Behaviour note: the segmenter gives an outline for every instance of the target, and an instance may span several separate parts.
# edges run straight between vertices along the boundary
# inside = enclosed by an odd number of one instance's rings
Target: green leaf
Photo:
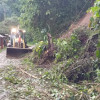
[[[96,55],[99,59],[100,57],[100,50],[97,50],[96,53]]]
[[[100,41],[97,45],[97,47],[100,47]]]
[[[50,10],[47,10],[46,13],[46,15],[50,15],[51,11],[50,13]]]

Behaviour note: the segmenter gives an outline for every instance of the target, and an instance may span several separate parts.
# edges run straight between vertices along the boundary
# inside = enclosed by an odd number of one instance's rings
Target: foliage
[[[92,3],[87,1],[89,0],[82,0],[84,1],[76,0],[75,4],[74,2],[73,4],[74,0],[54,0],[56,1],[48,0],[21,0],[20,2],[23,4],[21,8],[21,17],[20,21],[23,27],[25,27],[27,30],[29,35],[31,35],[33,40],[40,40],[42,35],[42,40],[43,38],[43,36],[46,35],[46,32],[49,32],[54,36],[61,32],[61,31],[65,29],[65,30],[69,28],[68,27],[72,21],[76,19],[86,11],[87,9],[91,4]],[[37,33],[40,37],[36,38],[38,37],[35,38],[36,35],[37,37]],[[80,8],[83,6],[84,6],[84,9]],[[90,0],[92,1],[94,0]],[[38,29],[38,33],[37,31]],[[80,12],[82,13],[79,13]]]
[[[51,82],[53,86],[54,86],[58,88],[60,87],[58,86],[62,83],[67,83],[68,81],[66,77],[63,72],[63,68],[62,70],[63,66],[62,68],[62,63],[59,63],[59,65],[54,65],[52,69],[48,71],[45,71],[42,76],[42,78],[46,80]]]
[[[5,73],[4,77],[5,79],[6,80],[10,82],[10,83],[17,84],[20,82],[21,82],[21,80],[15,77],[18,73],[18,72],[13,71],[13,66],[9,66],[7,67],[8,69],[8,73]]]
[[[49,32],[54,36],[59,34],[57,33],[61,33],[64,30],[68,29],[69,26],[73,20],[79,18],[79,16],[82,16],[83,14],[91,4],[92,3],[87,1],[89,0],[82,0],[84,1],[76,0],[76,3],[72,3],[75,1],[73,0],[57,0],[53,1],[49,0],[15,0],[1,0],[0,3],[0,21],[2,21],[9,17],[16,16],[20,17],[20,21],[21,27],[24,27],[27,31],[27,36],[26,34],[27,40],[28,41],[35,41],[35,42],[43,40],[43,39],[47,32]],[[80,7],[84,6],[83,7],[83,8]],[[92,1],[94,0],[90,0]],[[56,26],[55,24],[56,22]]]
[[[100,13],[99,15],[100,11],[100,0],[96,0],[93,7],[91,7],[89,11],[93,13],[93,15],[90,21],[90,27],[91,27],[95,30],[97,30],[95,31],[99,30],[99,34],[100,32]],[[96,55],[99,59],[100,57],[100,34],[99,35],[99,41],[97,45]]]
[[[57,51],[55,55],[56,57],[56,61],[62,60],[66,59],[65,60],[76,55],[76,58],[78,53],[81,49],[81,45],[80,41],[77,36],[78,35],[73,34],[69,40],[65,39],[66,40],[57,39],[56,43],[55,43],[57,47]]]
[[[96,53],[96,55],[99,59],[100,57],[100,50],[97,50]]]
[[[37,96],[38,93],[39,95],[38,91],[34,90],[34,86],[32,85],[37,81],[35,80],[33,84],[32,81],[34,80],[30,80],[33,78],[24,77],[27,75],[23,75],[22,72],[19,71],[18,68],[14,67],[16,66],[8,65],[10,66],[6,66],[6,68],[1,70],[4,71],[2,73],[2,77],[6,80],[2,80],[5,81],[5,90],[6,88],[8,92],[9,92],[7,96],[7,98],[9,98],[11,100],[18,100],[22,98],[25,99],[29,99],[30,100],[31,98],[35,100],[35,99],[39,98]],[[1,77],[1,73],[0,75]]]
[[[68,39],[63,40],[61,39],[53,40],[56,50],[54,52],[55,58],[55,62],[57,62],[71,58],[74,56],[74,58],[78,58],[79,54],[79,50],[80,52],[82,45],[81,47],[81,43],[80,40],[79,40],[77,35],[73,34],[70,39],[66,40]],[[46,53],[46,50],[44,50],[48,48],[47,45],[47,41],[41,41],[37,43],[36,43],[33,51],[33,55],[31,57],[32,61],[37,60],[37,61],[44,56],[41,56]]]
[[[18,25],[18,17],[10,17],[12,18],[7,18],[7,19],[1,22],[0,23],[0,34],[10,34],[11,28]]]
[[[42,58],[42,56],[45,52],[46,47],[47,49],[47,41],[41,41],[37,43],[36,43],[33,50],[32,54],[30,55],[29,62],[32,63],[30,62],[35,63],[39,63],[41,58]]]
[[[40,41],[40,42],[35,45],[35,49],[34,50],[37,55],[38,53],[38,55],[40,58],[42,54],[46,45],[47,45],[47,42]]]
[[[96,70],[97,74],[97,81],[100,82],[100,69],[98,69]]]
[[[96,91],[96,90],[94,86],[92,85],[86,85],[88,84],[87,81],[82,81],[81,80],[82,84],[81,83],[77,84],[69,83],[69,82],[65,76],[64,77],[63,69],[64,71],[63,63],[65,64],[65,62],[61,62],[59,63],[58,64],[53,66],[54,67],[49,70],[45,70],[45,73],[42,69],[42,83],[45,82],[47,86],[49,83],[50,88],[51,88],[50,92],[53,98],[54,96],[55,100],[60,100],[58,99],[64,100],[68,99],[69,100],[78,100],[80,98],[83,100],[89,100],[87,99],[91,98],[91,100],[94,100],[98,94],[100,92]],[[75,95],[75,90],[76,92],[77,95]],[[90,84],[92,84],[91,82]]]
[[[20,9],[19,11],[21,4],[19,0],[0,0],[0,21],[2,21],[9,17],[14,16],[19,16],[20,14]]]
[[[28,66],[34,67],[34,65],[29,58],[25,58],[22,63],[23,63],[24,66],[24,64]]]
[[[84,27],[80,27],[73,32],[73,34],[76,34],[81,43],[81,45],[85,45],[88,39],[92,34],[93,32],[94,34],[94,32],[86,27],[82,26]]]
[[[69,26],[73,20],[78,18],[84,14],[84,13],[91,4],[92,3],[87,1],[89,0],[82,0],[84,1],[76,0],[76,3],[72,3],[75,1],[73,0],[57,0],[53,1],[49,0],[15,0],[1,0],[0,3],[0,21],[6,20],[5,19],[8,17],[17,16],[19,17],[20,15],[20,21],[21,27],[22,27],[26,28],[27,32],[26,38],[27,36],[27,41],[35,41],[35,42],[43,40],[43,39],[47,32],[49,32],[54,36],[59,34],[57,33],[61,33],[64,30],[68,29]],[[83,7],[83,8],[80,7],[84,6]],[[94,0],[90,0],[92,1]],[[56,22],[56,26],[55,24]]]
[[[98,59],[100,59],[100,40],[99,41],[97,45],[96,56]],[[100,37],[100,36],[99,36]],[[100,39],[100,38],[99,39]]]
[[[6,0],[0,0],[0,21],[3,21],[7,15],[9,11],[9,8],[7,4],[6,5]]]
[[[6,0],[6,4],[9,8],[10,13],[9,16],[20,16],[21,12],[20,10],[22,5],[21,0]]]
[[[88,10],[93,13],[93,15],[90,20],[90,27],[94,28],[96,30],[100,28],[100,13],[99,15],[100,9],[100,0],[96,0],[93,7],[92,7]]]

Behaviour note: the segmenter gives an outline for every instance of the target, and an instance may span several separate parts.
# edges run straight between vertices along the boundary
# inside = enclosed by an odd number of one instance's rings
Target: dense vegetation
[[[50,32],[53,36],[57,36],[64,30],[68,29],[69,25],[74,21],[76,20],[86,12],[86,11],[91,5],[94,0],[81,0],[83,1],[78,0],[74,1],[75,0],[53,0],[55,1],[49,0],[15,0],[1,0],[0,2],[1,8],[0,15],[0,19],[1,21],[8,17],[15,16],[20,16],[20,20],[19,20],[22,27],[26,28],[27,32],[27,39],[28,41],[43,40],[43,39],[47,32]],[[56,26],[55,24],[56,22]],[[76,3],[73,3],[74,2]]]
[[[36,44],[36,46],[30,58],[26,59],[27,64],[31,66],[32,67],[33,66],[38,69],[42,69],[42,79],[46,81],[50,84],[51,88],[55,88],[51,93],[55,99],[68,100],[79,100],[77,99],[84,100],[98,100],[100,96],[99,95],[100,90],[99,92],[100,83],[99,85],[100,79],[100,37],[100,31],[99,26],[100,14],[99,16],[100,8],[100,0],[96,0],[96,1],[93,7],[90,8],[90,11],[93,12],[93,17],[91,17],[90,22],[90,26],[92,30],[88,29],[83,27],[76,30],[73,33],[69,39],[56,39],[58,40],[53,39],[53,42],[55,46],[55,49],[52,56],[53,60],[52,61],[49,57],[48,59],[46,54],[49,54],[48,43],[47,41],[42,41]],[[71,86],[72,90],[74,88],[77,92],[75,97],[74,90],[73,90],[68,94],[71,96],[67,96],[65,95],[69,90],[66,92],[63,90],[64,94],[59,91],[64,87],[62,86],[66,84],[71,84]],[[53,67],[48,70],[45,70],[44,67],[49,67]],[[43,59],[44,59],[47,58],[44,63]],[[63,88],[69,88],[66,86]],[[47,64],[47,66],[44,65]],[[42,66],[43,68],[43,69],[41,68]],[[38,66],[39,68],[36,67]]]
[[[75,4],[74,2],[73,4],[74,0],[54,0],[56,1],[48,0],[24,0],[23,3],[24,4],[23,7],[22,11],[23,13],[21,14],[22,24],[27,27],[29,28],[27,29],[31,34],[34,39],[41,40],[42,37],[42,40],[44,35],[45,36],[47,32],[50,32],[53,36],[57,35],[63,31],[64,30],[68,29],[68,27],[73,20],[75,21],[75,19],[76,19],[83,15],[91,4],[91,2],[94,0],[88,1],[89,0],[85,0],[79,1],[81,0],[76,0]],[[41,39],[40,36],[42,36]],[[56,22],[56,26],[55,24]]]
[[[13,26],[17,26],[19,24],[18,17],[19,15],[20,17],[20,12],[19,11],[21,10],[18,10],[20,6],[18,3],[18,0],[0,0],[0,34],[9,34],[11,29]]]
[[[90,24],[89,27],[91,28],[81,27],[73,31],[72,35],[68,38],[63,39],[59,38],[57,39],[53,37],[52,38],[46,37],[47,32],[49,32],[54,36],[61,33],[61,31],[67,28],[73,20],[78,18],[78,17],[82,16],[94,0],[91,0],[91,2],[87,0],[78,0],[74,3],[73,4],[74,0],[54,0],[56,1],[48,0],[12,0],[14,1],[13,5],[8,6],[14,8],[11,15],[12,17],[14,13],[13,11],[16,11],[16,14],[17,18],[20,14],[19,22],[20,21],[22,27],[26,28],[28,33],[27,38],[29,41],[38,40],[38,42],[36,43],[32,53],[23,61],[23,65],[20,66],[20,68],[12,66],[8,66],[4,72],[4,79],[10,84],[6,84],[6,87],[10,90],[11,94],[10,93],[10,98],[14,98],[19,99],[19,98],[28,99],[33,98],[31,99],[50,100],[99,100],[100,96],[100,13],[100,0],[96,0],[93,7],[92,7],[88,10],[93,13],[93,15],[90,20]],[[15,9],[17,5],[15,7],[14,4],[18,3],[22,6],[19,6]],[[3,21],[1,25],[7,21],[6,25],[10,19],[5,19],[7,20]],[[83,5],[84,10],[80,9]],[[40,88],[42,84],[42,88],[40,90]],[[14,20],[14,18],[10,20]],[[82,10],[82,13],[80,13],[81,11]],[[48,40],[51,39],[51,41]],[[44,40],[42,41],[39,40]]]

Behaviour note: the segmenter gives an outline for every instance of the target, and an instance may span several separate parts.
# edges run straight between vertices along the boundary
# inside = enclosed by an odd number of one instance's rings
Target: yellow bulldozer
[[[15,57],[19,57],[25,54],[26,53],[32,52],[32,49],[29,48],[25,42],[25,32],[27,31],[17,28],[12,28],[11,31],[9,43],[7,44],[7,48],[6,53],[8,58],[10,56]]]

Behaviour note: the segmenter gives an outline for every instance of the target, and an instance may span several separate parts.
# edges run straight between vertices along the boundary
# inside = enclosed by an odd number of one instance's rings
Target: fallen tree
[[[88,40],[85,46],[85,48],[81,55],[83,55],[78,58],[80,59],[77,59],[70,67],[69,66],[65,72],[64,72],[66,76],[70,81],[77,82],[81,80],[86,80],[91,78],[92,80],[95,76],[95,68],[94,67],[96,58],[95,54],[97,49],[97,47],[96,47],[98,43],[98,39],[99,35],[97,34],[94,35],[90,38]]]

